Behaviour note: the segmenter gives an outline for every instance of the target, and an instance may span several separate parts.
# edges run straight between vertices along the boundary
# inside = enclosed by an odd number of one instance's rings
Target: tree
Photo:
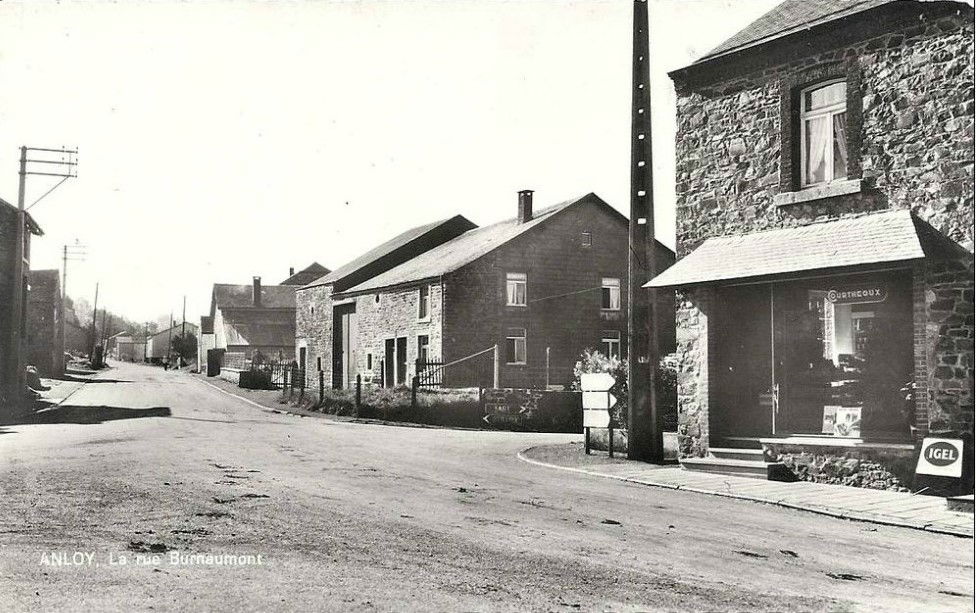
[[[195,334],[188,332],[184,335],[175,335],[172,339],[172,349],[175,354],[185,362],[189,361],[196,358],[197,350],[197,340]]]

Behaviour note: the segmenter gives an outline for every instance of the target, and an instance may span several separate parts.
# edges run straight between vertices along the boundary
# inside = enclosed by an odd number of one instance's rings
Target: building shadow
[[[109,421],[150,417],[168,417],[172,414],[170,408],[166,407],[133,408],[98,405],[91,406],[73,405],[60,405],[38,410],[33,413],[19,418],[3,420],[0,426],[43,424],[97,424]]]

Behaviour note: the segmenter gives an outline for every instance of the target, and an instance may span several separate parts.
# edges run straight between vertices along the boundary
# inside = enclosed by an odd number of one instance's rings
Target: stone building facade
[[[735,411],[718,389],[729,365],[716,357],[728,333],[727,287],[767,283],[770,297],[755,303],[771,312],[777,282],[820,276],[824,287],[835,282],[830,275],[860,274],[859,283],[870,279],[871,271],[906,275],[906,313],[914,407],[910,425],[899,436],[909,450],[913,440],[932,430],[973,434],[973,315],[974,173],[973,9],[965,3],[947,2],[806,3],[788,0],[696,63],[671,73],[677,93],[676,194],[678,259],[694,254],[709,239],[802,227],[831,236],[833,222],[864,218],[863,228],[882,227],[869,219],[895,211],[909,211],[926,256],[849,259],[852,265],[841,269],[827,257],[815,270],[787,270],[789,260],[799,255],[784,248],[779,276],[725,278],[719,269],[708,279],[691,282],[674,276],[657,285],[681,288],[678,310],[679,412],[682,453],[687,456],[701,456],[735,430],[721,414]],[[787,322],[766,321],[738,347],[745,353],[759,353],[763,343],[775,347]],[[856,252],[864,245],[880,251],[880,236],[867,236],[845,247]],[[817,96],[836,107],[826,124],[820,123]],[[781,411],[780,399],[748,397],[742,404],[773,403]],[[732,260],[749,258],[729,247]],[[739,413],[739,430],[751,417]],[[780,394],[775,384],[763,392]],[[771,369],[786,367],[774,358]]]
[[[62,324],[62,301],[59,270],[32,270],[29,274],[30,291],[28,295],[27,326],[27,363],[36,367],[40,375],[46,377],[57,377],[64,373],[64,328]]]
[[[366,383],[386,385],[409,384],[416,371],[417,359],[449,364],[480,353],[479,357],[449,367],[442,372],[445,387],[490,387],[493,383],[493,347],[498,346],[501,387],[535,388],[568,383],[581,352],[587,347],[626,355],[627,219],[593,194],[532,213],[531,192],[522,192],[518,217],[490,226],[468,229],[449,240],[437,243],[394,266],[336,292],[330,284],[304,288],[298,296],[298,355],[306,354],[310,368],[322,368],[336,387],[350,386],[358,373]],[[661,346],[665,354],[674,350],[673,295],[664,295],[661,309]],[[673,252],[658,243],[658,258],[663,268],[673,262]]]

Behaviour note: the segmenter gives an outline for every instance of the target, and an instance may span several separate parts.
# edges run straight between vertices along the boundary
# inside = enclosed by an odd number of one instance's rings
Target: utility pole
[[[647,0],[634,0],[631,161],[631,177],[628,274],[628,458],[658,463],[663,462],[663,441],[658,412],[655,381],[658,360],[656,292],[645,290],[642,286],[656,275],[655,226],[654,222],[649,63],[649,25]]]
[[[172,354],[172,331],[175,324],[172,311],[171,310],[170,320],[170,324],[168,332],[168,339],[166,360],[169,362],[169,359]]]
[[[18,399],[22,396],[25,385],[24,349],[23,340],[26,333],[26,291],[27,285],[26,274],[29,258],[26,248],[27,239],[26,232],[27,211],[68,179],[77,176],[77,150],[36,148],[20,146],[18,200],[16,219],[14,259],[12,268],[13,280],[10,331],[7,341],[7,357],[4,366],[5,371],[0,379],[10,384],[14,390]],[[30,205],[25,207],[26,191],[26,178],[29,175],[59,177],[63,179]],[[46,164],[55,166],[56,171],[64,168],[62,172],[35,171],[29,168],[27,164]],[[28,159],[28,152],[40,153],[41,157],[37,159]],[[45,159],[44,154],[60,154],[60,159]]]
[[[184,294],[183,299],[182,315],[181,334],[181,344],[185,347],[186,339],[185,334],[186,332],[185,327],[186,297]],[[181,366],[182,356],[178,353],[177,358],[178,362]]]

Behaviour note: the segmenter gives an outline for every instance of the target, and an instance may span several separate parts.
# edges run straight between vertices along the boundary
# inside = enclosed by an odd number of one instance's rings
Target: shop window
[[[602,278],[601,301],[601,309],[615,311],[620,310],[621,306],[620,301],[620,282],[619,278]]]
[[[506,364],[526,364],[526,330],[523,328],[510,328],[507,333],[506,342]]]
[[[418,313],[418,319],[425,320],[429,318],[430,312],[430,286],[425,284],[419,288]]]
[[[848,145],[846,124],[847,120],[847,104],[846,83],[841,80],[804,89],[800,96],[800,117],[801,187],[810,187],[820,185],[847,178]]]
[[[621,356],[621,335],[620,331],[610,330],[604,330],[602,334],[601,345],[602,345],[603,353],[609,357],[619,359]]]
[[[506,305],[511,306],[527,306],[527,278],[525,273],[507,273],[506,278]]]

